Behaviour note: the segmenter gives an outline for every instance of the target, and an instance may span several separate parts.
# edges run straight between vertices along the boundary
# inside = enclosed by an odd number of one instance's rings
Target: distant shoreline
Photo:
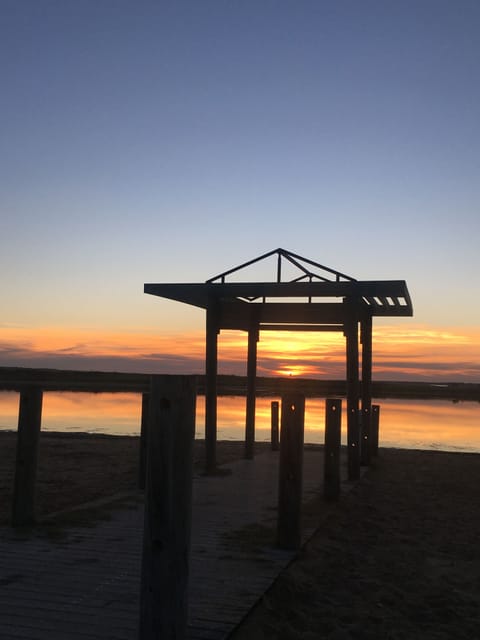
[[[78,391],[98,393],[103,392],[129,392],[140,393],[148,391],[151,375],[133,373],[40,369],[17,367],[0,367],[0,391],[18,391],[29,385],[37,385],[46,391]],[[386,381],[372,381],[372,397],[377,398],[442,400],[459,401],[464,400],[480,402],[480,383],[448,382]],[[259,397],[273,397],[293,392],[301,393],[308,397],[346,396],[346,380],[325,380],[296,377],[269,377],[257,376],[256,393]],[[246,394],[247,380],[245,376],[227,375],[218,375],[218,396],[242,396]],[[197,381],[198,394],[203,395],[205,391],[205,375],[194,375]]]

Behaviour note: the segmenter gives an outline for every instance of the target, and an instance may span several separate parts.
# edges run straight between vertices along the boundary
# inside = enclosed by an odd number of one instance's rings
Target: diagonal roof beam
[[[281,282],[281,259],[283,258],[289,262],[305,274],[311,278],[316,278],[325,282],[331,282],[326,276],[313,272],[304,265],[309,265],[335,276],[335,279],[338,283],[342,278],[349,281],[355,281],[356,279],[352,277],[294,253],[278,248],[246,262],[238,266],[221,273],[207,280],[206,283],[212,283],[219,280],[224,283],[227,276],[237,272],[253,264],[257,263],[274,255],[278,255],[277,267],[276,282]]]
[[[292,254],[285,253],[283,257],[300,270],[307,276],[311,278],[316,276],[317,277],[322,280],[327,281],[329,280],[323,276],[319,276],[313,273],[301,264],[290,255]]]
[[[278,249],[285,254],[287,254],[293,258],[295,258],[322,270],[326,271],[336,276],[337,282],[340,278],[344,278],[350,281],[355,281],[356,279],[340,272],[332,269],[321,264],[306,258],[294,253],[288,252],[282,249]]]
[[[282,250],[280,249],[275,249],[256,258],[248,261],[238,266],[228,270],[211,278],[206,281],[207,283],[211,283],[220,278],[223,284],[226,276],[236,272],[269,257],[278,253]]]

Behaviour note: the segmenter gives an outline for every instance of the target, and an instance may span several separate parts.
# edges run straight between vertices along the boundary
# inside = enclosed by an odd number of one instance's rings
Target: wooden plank
[[[1,574],[6,577],[0,605],[0,638],[10,638],[9,630],[25,628],[25,638],[43,640],[87,637],[93,640],[137,638],[140,557],[142,536],[143,506],[132,503],[128,508],[112,510],[109,520],[99,521],[95,527],[71,527],[61,544],[35,530],[26,538],[4,532],[0,540]],[[293,552],[277,550],[263,539],[252,539],[252,547],[238,544],[238,532],[249,530],[254,522],[272,531],[272,543],[275,535],[272,508],[277,505],[278,471],[278,455],[266,453],[251,461],[239,460],[231,464],[232,473],[224,478],[199,476],[195,478],[190,576],[191,598],[187,636],[189,640],[225,638],[262,596],[280,572],[293,559]],[[304,500],[311,500],[312,493],[317,496],[322,474],[322,455],[308,448],[304,451]],[[19,603],[15,610],[16,624],[12,626],[7,622],[11,603]],[[65,619],[75,631],[72,635],[62,624]],[[312,530],[305,528],[303,542],[307,539]]]

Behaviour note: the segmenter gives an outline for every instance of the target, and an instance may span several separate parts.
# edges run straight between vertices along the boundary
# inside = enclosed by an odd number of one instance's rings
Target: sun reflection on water
[[[449,401],[397,400],[383,400],[374,401],[380,405],[380,446],[473,451],[480,452],[480,404],[473,402],[454,403]],[[141,410],[141,398],[139,394],[129,393],[64,393],[45,392],[42,415],[42,429],[49,431],[80,431],[121,435],[138,435],[140,430]],[[230,396],[218,397],[218,439],[240,440],[244,438],[245,426],[245,398]],[[306,398],[305,411],[305,442],[322,443],[324,439],[325,399]],[[17,429],[19,394],[14,392],[0,392],[0,429]],[[256,398],[256,439],[264,442],[270,438],[271,413],[271,402],[281,398]],[[204,436],[205,422],[205,401],[203,395],[197,398],[196,435],[199,439]],[[345,401],[343,401],[342,440],[346,443],[346,432]]]

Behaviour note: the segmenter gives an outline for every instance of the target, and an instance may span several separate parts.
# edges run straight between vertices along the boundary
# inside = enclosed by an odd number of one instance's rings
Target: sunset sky
[[[480,381],[480,117],[480,3],[476,0],[348,0],[194,0],[179,2],[154,0],[3,0],[0,4],[1,117],[0,260],[1,280],[0,365],[184,373],[203,371],[205,317],[201,310],[143,294],[144,282],[200,282],[279,246],[360,279],[406,279],[413,300],[414,317],[374,321],[374,377],[381,379]],[[337,334],[264,334],[259,344],[259,373],[344,377],[344,338]],[[227,331],[220,337],[220,372],[245,374],[246,337]]]

